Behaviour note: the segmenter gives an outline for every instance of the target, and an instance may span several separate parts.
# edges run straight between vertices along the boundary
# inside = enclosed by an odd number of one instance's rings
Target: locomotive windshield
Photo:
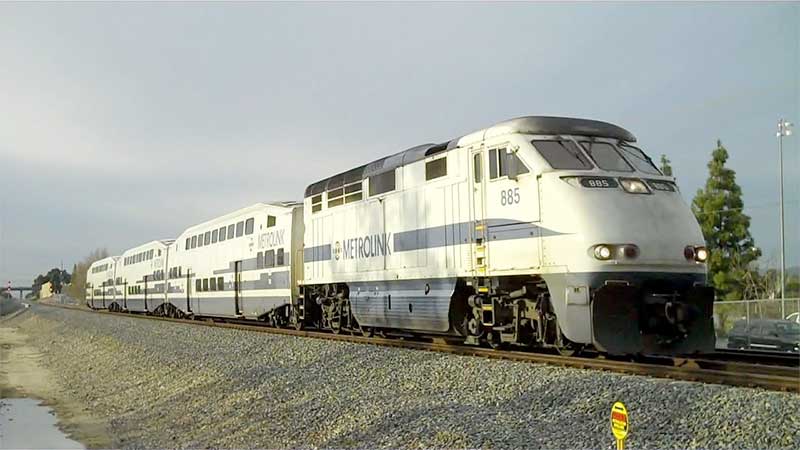
[[[649,174],[656,175],[661,175],[661,172],[656,167],[648,156],[639,148],[624,144],[621,144],[619,147],[639,171]]]
[[[634,170],[631,167],[621,156],[614,146],[608,143],[603,142],[581,141],[582,146],[586,152],[594,161],[599,168],[604,170],[630,172]]]
[[[533,140],[532,143],[536,149],[549,164],[553,169],[571,169],[575,170],[592,169],[592,165],[573,141],[563,140]]]

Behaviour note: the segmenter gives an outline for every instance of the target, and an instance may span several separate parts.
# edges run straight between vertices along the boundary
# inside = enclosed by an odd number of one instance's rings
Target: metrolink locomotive
[[[638,146],[633,134],[615,125],[591,120],[540,116],[513,119],[444,143],[420,145],[308,185],[303,203],[286,202],[258,204],[186,230],[178,239],[163,246],[165,272],[148,274],[156,282],[143,291],[159,298],[148,312],[176,316],[242,317],[263,320],[274,326],[312,327],[340,332],[444,336],[479,345],[553,348],[567,355],[588,347],[607,354],[687,354],[714,350],[712,315],[713,289],[706,284],[707,250],[698,224],[670,176],[664,176]],[[125,276],[116,275],[111,282],[130,283]]]

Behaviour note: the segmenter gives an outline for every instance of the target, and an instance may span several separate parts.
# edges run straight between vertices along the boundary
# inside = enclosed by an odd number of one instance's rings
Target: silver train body
[[[303,203],[258,204],[186,229],[172,244],[158,241],[124,253],[123,258],[146,251],[162,252],[161,266],[155,260],[145,273],[118,274],[112,280],[123,284],[153,279],[147,306],[138,298],[123,297],[124,309],[174,316],[238,317],[263,320],[275,326],[313,327],[331,330],[449,336],[475,344],[554,348],[567,354],[587,347],[611,354],[655,353],[684,354],[713,350],[714,339],[711,312],[714,290],[706,285],[705,249],[701,230],[671,177],[663,176],[636,145],[634,136],[620,127],[595,120],[523,116],[443,143],[421,145],[308,185]]]

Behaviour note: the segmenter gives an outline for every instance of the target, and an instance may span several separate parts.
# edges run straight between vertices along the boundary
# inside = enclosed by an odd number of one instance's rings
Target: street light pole
[[[791,128],[792,124],[784,119],[780,119],[778,123],[778,132],[777,132],[779,152],[779,184],[780,206],[780,283],[781,305],[781,318],[786,318],[785,309],[785,245],[784,200],[783,187],[784,183],[783,178],[783,148],[782,144],[784,136],[790,136],[792,133]]]

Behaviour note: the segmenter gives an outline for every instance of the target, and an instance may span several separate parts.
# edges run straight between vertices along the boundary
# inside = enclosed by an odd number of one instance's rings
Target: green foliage
[[[670,164],[672,162],[666,157],[667,156],[663,154],[661,155],[660,164],[660,169],[663,174],[669,176],[673,176],[673,170]]]
[[[744,213],[740,186],[736,183],[734,170],[724,166],[728,158],[728,152],[718,139],[717,147],[712,154],[712,158],[708,165],[709,177],[704,188],[699,189],[692,203],[692,209],[701,227],[710,255],[708,262],[709,279],[715,288],[719,299],[731,300],[743,298],[748,266],[761,255],[761,251],[755,245],[749,230],[750,218]]]
[[[46,275],[38,275],[33,281],[32,287],[35,294],[38,294],[42,285],[48,282],[52,283],[52,289],[55,294],[61,293],[63,285],[69,283],[71,279],[71,275],[67,272],[54,267]]]

